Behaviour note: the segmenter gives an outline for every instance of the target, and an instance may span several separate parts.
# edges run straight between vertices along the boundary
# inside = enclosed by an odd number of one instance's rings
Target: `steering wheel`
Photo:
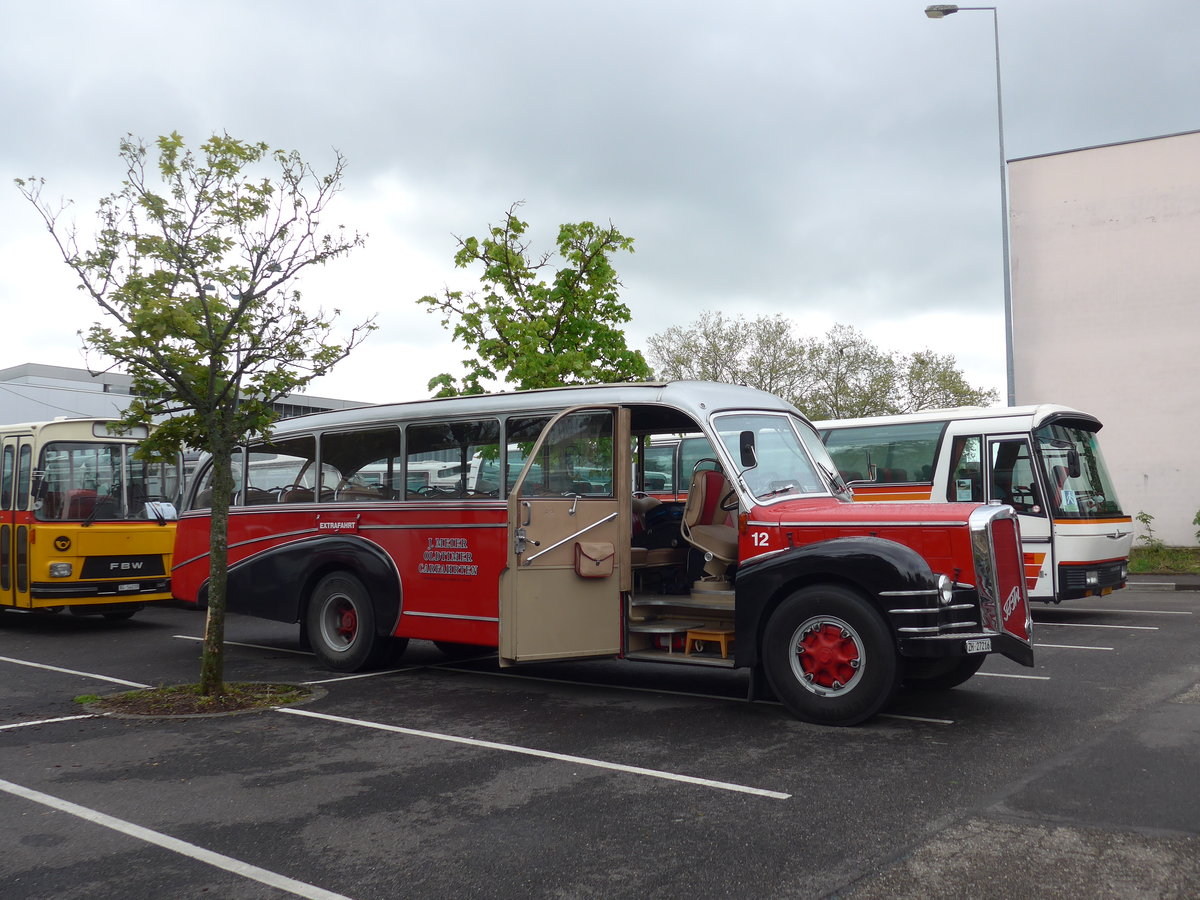
[[[731,512],[739,508],[740,502],[735,491],[731,489],[719,502],[719,507],[722,511]]]

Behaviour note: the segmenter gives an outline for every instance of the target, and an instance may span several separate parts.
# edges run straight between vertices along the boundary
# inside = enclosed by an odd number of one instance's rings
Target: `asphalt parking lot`
[[[526,897],[1008,897],[1012,896],[1195,897],[1200,886],[1200,593],[1137,590],[1035,610],[1038,667],[1031,671],[996,656],[965,686],[945,693],[901,692],[884,715],[853,729],[822,728],[794,721],[774,703],[745,703],[745,673],[620,662],[563,663],[500,671],[492,658],[449,662],[430,644],[415,641],[397,669],[364,677],[336,676],[298,649],[295,628],[235,616],[228,623],[227,679],[319,683],[324,695],[303,707],[241,715],[177,719],[123,719],[88,715],[73,697],[197,679],[202,613],[171,607],[147,610],[125,624],[71,617],[0,616],[0,816],[7,838],[0,854],[0,894],[7,898]]]

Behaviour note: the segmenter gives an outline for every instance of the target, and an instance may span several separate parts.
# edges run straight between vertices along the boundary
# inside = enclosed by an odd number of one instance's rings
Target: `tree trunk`
[[[213,459],[212,496],[210,524],[210,564],[207,594],[207,614],[203,644],[199,687],[204,696],[218,696],[224,692],[223,668],[224,628],[226,603],[228,549],[228,530],[229,508],[234,489],[232,466],[233,448],[231,443],[211,446]]]

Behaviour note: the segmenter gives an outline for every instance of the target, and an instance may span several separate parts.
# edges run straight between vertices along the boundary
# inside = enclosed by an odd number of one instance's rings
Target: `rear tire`
[[[310,598],[306,615],[307,634],[314,654],[324,666],[335,671],[354,672],[373,666],[386,657],[392,649],[391,638],[377,635],[374,609],[368,592],[359,579],[349,573],[337,572],[326,576],[317,584]]]
[[[865,599],[853,591],[836,585],[819,585],[801,589],[785,600],[768,620],[762,646],[763,665],[772,689],[787,709],[799,719],[817,724],[843,726],[858,724],[874,715],[891,699],[899,683],[899,660],[892,635],[886,621]]]
[[[974,676],[986,659],[986,654],[976,654],[971,656],[930,659],[905,659],[903,683],[906,687],[918,690],[946,690],[959,686]]]

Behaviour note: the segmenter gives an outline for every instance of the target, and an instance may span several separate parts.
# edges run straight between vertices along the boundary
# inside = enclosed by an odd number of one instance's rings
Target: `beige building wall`
[[[1151,513],[1156,534],[1171,545],[1196,545],[1194,518],[1200,508],[1200,278],[1200,131],[1011,161],[1009,166],[1015,394],[1017,404],[1048,402],[1067,404],[1095,414],[1104,424],[1100,439],[1125,511]]]

